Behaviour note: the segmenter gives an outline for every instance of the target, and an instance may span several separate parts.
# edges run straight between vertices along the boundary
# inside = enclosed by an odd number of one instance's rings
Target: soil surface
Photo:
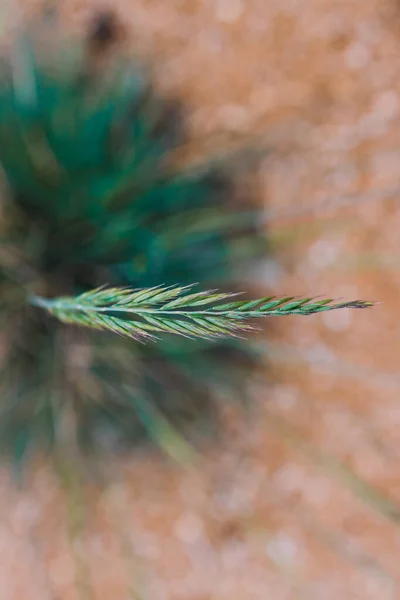
[[[227,415],[226,431],[217,447],[205,449],[194,468],[184,469],[142,452],[125,461],[107,462],[107,484],[100,490],[88,482],[69,503],[50,465],[38,465],[21,488],[3,468],[0,480],[0,600],[339,600],[394,600],[400,597],[400,327],[399,323],[400,255],[400,2],[391,0],[114,0],[113,7],[123,16],[132,48],[152,60],[160,88],[186,99],[193,139],[215,136],[222,141],[261,139],[270,150],[255,179],[264,204],[275,256],[257,276],[266,292],[381,300],[385,302],[368,311],[338,311],[315,317],[291,317],[274,321],[265,343],[270,368],[270,386],[254,385],[258,400],[256,415],[241,423]],[[101,1],[67,0],[58,3],[69,26],[81,28]],[[12,2],[4,11],[4,28],[19,9],[35,11],[39,2]]]

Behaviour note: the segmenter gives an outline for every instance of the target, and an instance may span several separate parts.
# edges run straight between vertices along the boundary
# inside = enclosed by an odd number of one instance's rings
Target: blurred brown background
[[[274,257],[259,274],[267,292],[384,300],[372,311],[339,311],[316,317],[275,320],[265,343],[271,367],[270,386],[255,390],[259,399],[257,418],[239,423],[228,420],[221,442],[198,459],[196,469],[184,470],[155,455],[138,453],[128,460],[107,462],[107,483],[100,489],[89,484],[66,495],[49,465],[38,465],[20,487],[4,467],[0,480],[0,600],[339,600],[394,600],[400,597],[400,374],[398,368],[400,345],[399,307],[400,269],[400,2],[391,0],[114,0],[113,7],[123,16],[132,49],[152,59],[159,85],[187,100],[193,139],[219,134],[218,140],[262,138],[270,150],[255,181],[265,204]],[[58,0],[67,27],[80,28],[105,1]],[[25,10],[36,11],[41,2],[11,0],[2,4],[2,25],[7,29]]]

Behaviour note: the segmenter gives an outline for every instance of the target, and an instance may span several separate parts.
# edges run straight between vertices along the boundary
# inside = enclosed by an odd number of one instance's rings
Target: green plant
[[[112,332],[141,341],[152,340],[155,332],[166,333],[196,338],[215,339],[226,336],[234,338],[239,332],[253,329],[248,321],[259,317],[293,315],[309,315],[342,308],[365,308],[371,306],[370,302],[357,301],[334,303],[331,299],[315,300],[311,298],[279,297],[268,297],[255,300],[231,301],[237,294],[206,291],[185,294],[186,289],[181,287],[157,287],[141,290],[111,288],[91,290],[75,298],[63,297],[52,300],[37,297],[31,298],[31,304],[46,310],[64,322]]]
[[[6,450],[18,459],[39,445],[50,448],[66,430],[84,448],[90,448],[106,438],[131,443],[145,433],[162,444],[166,433],[185,427],[214,412],[214,399],[221,388],[241,397],[247,375],[256,362],[254,350],[236,335],[250,328],[249,318],[274,315],[309,314],[346,307],[361,308],[371,304],[359,301],[334,304],[331,300],[283,298],[232,300],[231,289],[236,290],[245,266],[264,254],[266,247],[258,208],[245,205],[238,200],[234,179],[214,162],[183,169],[173,165],[169,155],[185,141],[180,104],[158,96],[146,71],[107,54],[115,32],[110,20],[101,19],[86,40],[46,45],[46,38],[26,31],[3,66],[0,93],[0,159],[7,183],[0,225],[0,267],[2,342],[4,354],[1,376],[0,438]],[[155,344],[136,344],[126,337],[147,342],[156,332],[170,334]],[[193,280],[203,288],[220,285],[229,292],[192,291]],[[48,312],[63,322],[86,327],[70,329],[50,318]],[[123,335],[102,337],[94,328]]]

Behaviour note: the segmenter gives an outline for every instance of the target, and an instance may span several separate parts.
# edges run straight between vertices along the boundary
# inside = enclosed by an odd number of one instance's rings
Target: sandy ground
[[[195,469],[183,470],[159,458],[138,454],[124,462],[107,463],[107,485],[101,490],[87,484],[70,507],[50,466],[40,465],[19,489],[4,468],[0,480],[0,600],[339,600],[394,600],[400,597],[400,390],[399,357],[400,215],[400,4],[393,0],[116,0],[112,3],[124,17],[132,45],[154,60],[160,86],[186,98],[193,137],[220,133],[248,138],[260,133],[272,150],[260,169],[257,184],[265,204],[277,262],[267,264],[261,275],[266,291],[383,300],[373,311],[330,313],[322,317],[288,318],[275,323],[267,347],[272,367],[270,387],[256,390],[260,401],[256,420],[229,424],[219,447],[206,451]],[[80,27],[100,1],[66,0],[59,5],[69,22]],[[33,9],[33,1],[14,4]]]

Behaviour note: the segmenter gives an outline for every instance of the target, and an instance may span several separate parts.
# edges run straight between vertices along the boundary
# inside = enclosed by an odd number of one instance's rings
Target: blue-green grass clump
[[[118,447],[131,446],[144,439],[151,439],[176,456],[176,448],[183,448],[177,432],[209,431],[217,413],[217,397],[246,400],[246,381],[260,357],[242,337],[260,316],[305,315],[342,308],[363,308],[370,303],[286,297],[251,300],[236,296],[243,275],[267,250],[260,209],[240,196],[229,160],[182,167],[173,160],[186,143],[184,112],[180,103],[157,94],[148,70],[113,53],[117,30],[111,17],[101,16],[85,38],[66,40],[45,28],[25,30],[0,68],[0,159],[6,186],[1,204],[0,235],[0,313],[3,355],[0,382],[0,442],[7,453],[18,460],[32,450],[54,449],[61,438],[88,451],[111,440]]]
[[[139,344],[119,336],[66,326],[27,302],[27,297],[72,297],[103,286],[142,288],[197,285],[196,292],[216,287],[235,292],[248,265],[266,250],[259,210],[240,199],[229,172],[212,162],[182,169],[169,158],[186,143],[184,112],[180,103],[157,94],[147,70],[122,58],[115,48],[115,27],[110,19],[101,18],[84,39],[67,39],[42,29],[38,35],[33,26],[19,36],[8,59],[1,66],[0,93],[0,160],[6,182],[0,227],[0,310],[3,356],[1,377],[0,440],[7,452],[17,458],[35,449],[52,449],[57,440],[61,417],[67,406],[73,411],[76,436],[82,448],[91,449],[101,440],[112,439],[125,446],[157,435],[159,419],[184,433],[195,423],[198,431],[209,426],[215,415],[215,398],[222,389],[242,399],[246,375],[255,364],[251,347],[237,339],[192,340],[163,334],[157,343]]]

